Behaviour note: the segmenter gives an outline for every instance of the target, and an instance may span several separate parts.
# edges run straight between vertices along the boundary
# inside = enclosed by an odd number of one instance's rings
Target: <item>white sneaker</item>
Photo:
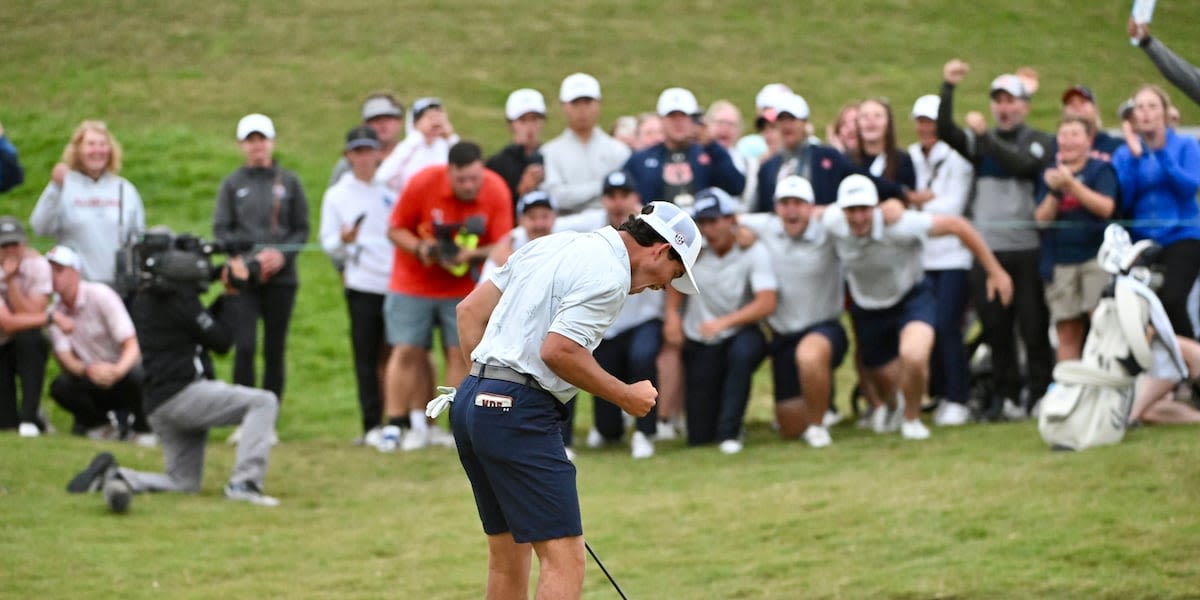
[[[802,435],[803,438],[808,445],[813,448],[823,448],[828,446],[832,443],[832,439],[825,426],[815,425],[809,425]]]
[[[889,419],[889,408],[885,405],[874,407],[870,415],[870,428],[877,434],[883,434],[888,433]]]
[[[450,448],[456,448],[456,442],[453,433],[450,431],[434,425],[430,429],[429,441],[431,445]]]
[[[372,428],[354,440],[352,444],[356,446],[364,446],[377,448],[382,439],[382,426],[377,426]]]
[[[679,435],[674,426],[668,421],[660,421],[657,422],[655,438],[658,440],[673,440],[678,439]]]
[[[904,397],[902,393],[896,392],[895,408],[889,409],[887,421],[887,432],[897,432],[904,420],[905,402]]]
[[[128,440],[138,446],[144,448],[155,448],[158,444],[158,439],[155,433],[133,433]]]
[[[942,426],[957,426],[965,424],[969,421],[970,415],[970,411],[965,405],[955,402],[945,401],[940,404],[934,419],[935,425]]]
[[[414,428],[405,434],[401,443],[401,449],[406,452],[420,450],[429,446],[431,438],[429,428],[419,430]]]
[[[633,459],[643,459],[652,457],[655,451],[654,443],[646,435],[640,431],[635,431],[632,436],[631,441],[631,455]]]
[[[1009,421],[1020,421],[1029,418],[1024,409],[1011,399],[1005,398],[1002,410],[1003,417]]]
[[[265,494],[252,482],[247,481],[238,484],[230,483],[225,486],[224,491],[224,495],[228,500],[245,502],[259,506],[274,507],[280,504],[279,500]]]
[[[742,451],[743,447],[742,441],[735,439],[729,439],[720,443],[719,448],[720,452],[727,455],[731,455],[736,454]]]
[[[835,426],[843,420],[843,416],[839,413],[828,409],[823,416],[822,425],[825,428],[830,428]]]
[[[589,431],[586,440],[586,446],[591,449],[597,449],[603,447],[606,441],[601,433],[593,426]]]
[[[30,422],[24,422],[19,425],[18,433],[20,437],[28,438],[39,437],[41,433],[37,425]]]
[[[917,418],[912,420],[903,420],[900,426],[900,433],[903,438],[909,440],[924,440],[930,438],[930,433],[927,427]]]
[[[381,452],[389,453],[397,450],[400,446],[403,435],[403,430],[397,426],[393,425],[389,425],[382,428],[379,442],[375,447]]]

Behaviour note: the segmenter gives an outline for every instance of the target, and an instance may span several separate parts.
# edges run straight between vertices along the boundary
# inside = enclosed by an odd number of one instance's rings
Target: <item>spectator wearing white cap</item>
[[[656,111],[662,120],[665,140],[661,143],[634,153],[625,164],[625,169],[631,173],[637,182],[639,195],[644,203],[661,200],[674,203],[686,209],[690,207],[694,194],[703,189],[716,186],[730,195],[739,195],[745,187],[745,175],[738,170],[728,152],[720,143],[712,142],[703,145],[693,141],[694,124],[693,115],[700,111],[694,95],[688,90],[676,87],[664,90],[659,97]]]
[[[775,125],[777,98],[794,93],[789,87],[781,83],[770,83],[763,86],[755,96],[755,119],[754,123],[756,132],[744,136],[738,140],[735,147],[742,155],[759,163],[764,162],[778,150],[780,142],[778,131]]]
[[[112,285],[115,281],[115,258],[118,250],[131,236],[145,228],[143,204],[135,185],[119,175],[122,165],[122,149],[113,135],[102,121],[86,120],[76,128],[63,152],[61,162],[53,167],[51,178],[29,217],[34,234],[53,238],[58,243],[77,249],[83,261],[82,273],[85,279]]]
[[[921,402],[927,388],[930,353],[934,344],[935,306],[929,287],[925,284],[921,258],[924,238],[953,234],[965,244],[987,272],[987,296],[1005,307],[1011,299],[1012,281],[972,226],[961,217],[937,215],[911,210],[905,211],[895,223],[886,224],[875,186],[867,177],[855,174],[847,177],[839,186],[836,205],[827,207],[822,215],[823,224],[834,238],[838,257],[844,268],[851,299],[851,313],[865,373],[885,401],[891,402],[899,391],[903,392],[904,402],[900,433],[905,439],[920,440],[929,437],[929,431],[919,419]]]
[[[447,164],[449,149],[460,140],[454,131],[442,101],[435,97],[422,97],[414,101],[407,116],[411,121],[406,136],[382,162],[376,176],[385,182],[398,197],[413,176],[427,167]]]
[[[80,270],[82,262],[78,254],[68,247],[60,245],[51,249],[45,256],[51,265],[53,289],[59,299],[52,309],[57,317],[49,329],[53,350],[62,370],[50,385],[50,395],[75,418],[71,433],[104,439],[115,438],[120,432],[108,421],[107,412],[134,416],[130,438],[144,445],[154,445],[149,425],[143,412],[141,354],[132,319],[119,296],[109,286],[81,280]]]
[[[48,352],[48,344],[40,329],[49,325],[54,317],[45,312],[52,292],[51,269],[46,259],[27,247],[25,230],[21,221],[14,216],[2,216],[0,220],[0,333],[0,380],[7,383],[0,387],[0,430],[17,428],[21,437],[37,437],[46,426],[40,416],[39,410]],[[20,380],[21,404],[19,412],[16,379]]]
[[[971,254],[956,236],[942,236],[926,240],[922,257],[926,283],[930,288],[936,302],[935,342],[930,361],[930,394],[938,403],[933,423],[943,426],[961,425],[968,421],[970,414],[966,404],[969,387],[969,370],[964,338],[964,317],[968,300],[968,275],[972,261]],[[917,194],[913,196],[914,206],[926,213],[955,216],[963,216],[971,193],[974,171],[970,163],[947,144],[937,138],[936,121],[940,98],[931,94],[917,98],[912,109],[918,141],[909,146],[908,150],[915,169]]]
[[[621,168],[631,153],[630,148],[605,132],[597,126],[600,112],[601,90],[599,82],[592,76],[584,73],[575,73],[565,77],[560,87],[559,100],[567,122],[567,128],[558,136],[544,145],[541,151],[544,163],[545,177],[542,188],[558,201],[560,214],[569,215],[600,206],[603,179],[608,173]]]
[[[796,174],[781,180],[775,191],[774,213],[753,213],[738,216],[738,224],[754,231],[760,245],[767,251],[779,285],[776,309],[765,319],[770,331],[769,352],[771,359],[776,418],[781,436],[788,440],[801,436],[813,448],[827,447],[832,441],[824,422],[833,391],[834,372],[844,359],[849,341],[840,320],[844,306],[844,286],[832,236],[828,235],[818,216],[810,183]],[[898,202],[892,201],[896,213],[903,209]]]
[[[508,97],[505,106],[505,115],[511,135],[511,143],[487,160],[485,166],[505,179],[512,194],[514,210],[519,199],[539,187],[546,176],[540,151],[547,107],[541,93],[534,89],[524,88],[513,91]],[[520,212],[515,210],[514,216],[519,220]]]
[[[361,108],[362,124],[374,130],[378,138],[380,160],[388,157],[398,144],[403,131],[404,107],[391,93],[382,91],[370,93],[364,101]],[[351,167],[343,153],[334,167],[328,184],[331,188],[342,176],[351,171]]]
[[[261,267],[260,279],[246,290],[229,297],[228,302],[238,305],[236,313],[240,319],[235,334],[234,383],[249,387],[257,387],[255,362],[258,322],[263,321],[263,375],[261,385],[282,401],[286,375],[286,340],[299,282],[296,260],[309,235],[309,208],[304,188],[295,173],[280,166],[274,157],[276,131],[272,120],[264,114],[253,113],[241,118],[236,129],[236,136],[245,162],[221,182],[212,219],[214,238],[233,247],[252,245],[259,248],[254,254]]]
[[[734,455],[743,449],[743,425],[753,374],[766,355],[766,339],[758,324],[776,309],[778,282],[767,251],[759,242],[745,247],[735,241],[737,202],[720,188],[706,188],[697,193],[692,213],[706,242],[693,269],[699,287],[706,291],[703,295],[687,299],[681,322],[671,319],[664,323],[664,337],[682,338],[685,373],[687,435],[689,446],[718,442],[721,453]],[[678,292],[668,291],[667,314],[675,313],[684,298]]]
[[[774,191],[778,181],[790,175],[798,175],[808,180],[813,187],[816,204],[823,205],[832,203],[836,197],[837,186],[848,175],[854,173],[869,175],[867,168],[857,166],[844,155],[831,147],[813,143],[807,132],[809,108],[803,97],[795,94],[781,95],[775,99],[776,121],[782,140],[782,150],[761,165],[758,175],[758,195],[755,212],[773,212]],[[882,198],[904,198],[905,194],[901,187],[884,179],[871,176]]]
[[[395,199],[384,183],[375,177],[383,148],[376,130],[361,124],[347,132],[343,155],[352,170],[327,190],[322,201],[319,240],[325,252],[334,260],[344,263],[343,285],[350,323],[350,333],[363,435],[355,442],[377,448],[382,437],[383,391],[380,374],[390,350],[384,339],[383,305],[388,289],[393,260],[393,247],[387,236],[388,222]]]
[[[954,87],[965,78],[970,66],[954,58],[944,65],[937,124],[937,135],[975,166],[975,186],[969,209],[976,227],[1014,282],[1014,301],[1009,307],[987,299],[983,270],[976,264],[971,271],[968,284],[974,306],[982,324],[984,336],[991,351],[995,396],[988,399],[987,418],[1022,419],[1050,385],[1053,354],[1048,338],[1049,319],[1039,267],[1040,253],[1039,234],[1033,225],[1036,189],[1053,143],[1053,137],[1026,124],[1030,93],[1021,77],[1007,73],[993,79],[990,89],[990,107],[996,126],[989,129],[982,113],[973,110],[965,116],[966,130],[955,125],[953,118]],[[1019,329],[1025,352],[1027,377],[1023,377],[1017,359],[1015,330]],[[1022,402],[1023,389],[1028,393],[1029,402]]]

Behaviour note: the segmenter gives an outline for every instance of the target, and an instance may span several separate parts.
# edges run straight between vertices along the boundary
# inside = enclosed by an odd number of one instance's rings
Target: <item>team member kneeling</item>
[[[885,224],[874,184],[866,177],[852,174],[839,184],[836,204],[823,211],[822,221],[829,234],[834,235],[837,254],[843,265],[851,297],[851,312],[864,366],[885,399],[892,399],[898,388],[904,395],[904,418],[900,430],[905,439],[927,439],[929,432],[919,419],[920,404],[928,383],[928,362],[934,339],[935,305],[928,286],[924,283],[921,259],[924,238],[932,236],[955,234],[971,252],[986,272],[988,299],[998,297],[1005,306],[1011,301],[1012,281],[974,228],[961,217],[906,211],[895,224]]]

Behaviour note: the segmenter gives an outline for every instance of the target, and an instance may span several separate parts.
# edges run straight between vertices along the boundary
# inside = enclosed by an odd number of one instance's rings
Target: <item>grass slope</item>
[[[995,74],[1030,64],[1041,72],[1044,91],[1034,100],[1032,123],[1050,129],[1057,115],[1057,91],[1080,81],[1092,85],[1106,117],[1140,82],[1162,81],[1143,54],[1122,38],[1128,3],[1053,0],[995,3],[895,0],[840,2],[583,1],[571,3],[295,1],[181,3],[119,0],[79,3],[19,0],[0,4],[5,54],[0,120],[21,151],[29,182],[0,199],[0,213],[28,216],[73,126],[86,117],[106,120],[125,147],[125,174],[141,190],[150,220],[207,235],[216,185],[241,160],[231,135],[240,115],[258,110],[276,118],[280,162],[298,171],[309,193],[314,229],[327,176],[366,91],[389,87],[407,101],[430,93],[445,99],[457,131],[494,152],[506,139],[501,106],[511,88],[535,86],[553,101],[561,77],[578,69],[595,74],[604,86],[604,121],[651,108],[661,88],[684,84],[705,103],[724,96],[749,110],[754,93],[766,81],[786,81],[808,98],[818,130],[851,98],[882,95],[893,99],[903,141],[913,139],[905,115],[915,96],[936,92],[944,60],[961,56],[974,67],[956,102],[957,111],[986,110],[986,87]],[[1190,498],[1199,490],[1193,430],[1174,428],[1137,431],[1123,446],[1067,457],[1046,452],[1030,424],[939,430],[928,443],[914,445],[838,427],[833,448],[820,452],[777,441],[767,429],[770,391],[761,375],[752,401],[748,450],[735,458],[661,443],[659,457],[630,467],[625,448],[581,453],[580,485],[589,539],[628,594],[636,598],[1195,597],[1200,529]],[[358,423],[343,304],[337,280],[323,257],[312,251],[301,260],[303,282],[290,342],[288,391],[280,425],[284,442],[274,454],[268,489],[285,499],[277,511],[227,505],[218,496],[234,452],[214,446],[201,496],[138,497],[128,518],[107,518],[96,499],[63,494],[65,480],[100,448],[139,468],[158,467],[158,452],[55,436],[34,441],[0,436],[0,598],[111,597],[470,598],[483,590],[485,555],[465,479],[450,451],[388,457],[347,447]],[[1193,2],[1160,1],[1153,31],[1181,54],[1200,60]],[[607,580],[590,564],[585,597],[613,597]],[[545,137],[562,130],[562,118],[552,107]],[[1194,122],[1195,107],[1183,105],[1184,121]],[[579,427],[590,421],[584,403]]]

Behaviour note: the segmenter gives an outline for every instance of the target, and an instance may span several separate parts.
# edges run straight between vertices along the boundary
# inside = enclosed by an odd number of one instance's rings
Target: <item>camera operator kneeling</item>
[[[144,408],[149,421],[159,437],[164,456],[165,473],[146,473],[119,466],[111,453],[102,452],[66,486],[72,494],[103,490],[109,508],[119,513],[127,510],[132,493],[166,491],[197,492],[201,486],[205,447],[210,427],[241,424],[242,434],[232,475],[224,490],[225,498],[265,506],[277,506],[278,500],[262,492],[278,408],[273,392],[215,381],[209,350],[226,353],[234,343],[237,303],[227,301],[250,276],[242,258],[231,258],[219,275],[226,289],[206,310],[200,302],[196,281],[160,282],[137,291],[131,309],[145,366]]]

